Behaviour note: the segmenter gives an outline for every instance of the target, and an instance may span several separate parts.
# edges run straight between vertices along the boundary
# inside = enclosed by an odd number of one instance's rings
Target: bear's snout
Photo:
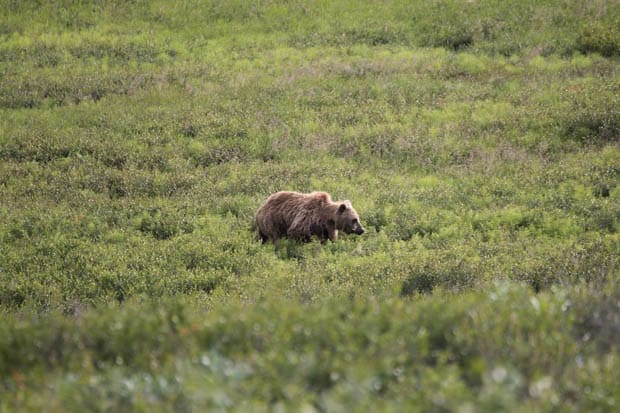
[[[365,230],[361,225],[357,227],[354,232],[359,235],[360,235],[364,234]]]

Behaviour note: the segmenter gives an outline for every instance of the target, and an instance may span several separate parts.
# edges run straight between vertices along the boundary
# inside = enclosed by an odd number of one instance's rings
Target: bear
[[[338,230],[348,234],[354,233],[360,235],[365,232],[357,213],[353,208],[350,201],[346,200],[342,202],[333,202],[329,194],[325,192],[302,193],[289,191],[281,191],[270,195],[256,213],[256,221],[259,240],[263,243],[270,240],[274,242],[281,238],[290,238],[305,242],[310,242],[312,236],[316,236],[324,244],[327,240],[336,241],[338,237]]]

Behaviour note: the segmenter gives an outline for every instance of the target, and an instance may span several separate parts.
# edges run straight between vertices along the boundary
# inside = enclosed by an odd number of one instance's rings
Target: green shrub
[[[414,16],[413,26],[420,35],[418,42],[421,46],[428,47],[443,47],[454,50],[459,50],[470,46],[474,43],[475,27],[469,17],[468,8],[470,5],[457,4],[457,2],[434,2],[427,11],[418,19]]]
[[[599,22],[593,22],[588,24],[584,24],[580,29],[577,40],[577,46],[578,50],[584,53],[598,53],[608,57],[620,55],[620,32],[617,28],[617,24],[615,24],[615,29],[613,24],[606,24]]]

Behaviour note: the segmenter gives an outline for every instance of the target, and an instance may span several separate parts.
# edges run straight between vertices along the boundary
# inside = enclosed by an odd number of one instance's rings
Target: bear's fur
[[[359,217],[349,201],[333,202],[329,194],[324,192],[314,192],[307,194],[288,191],[282,191],[271,195],[257,211],[256,218],[259,239],[263,242],[270,240],[275,241],[281,238],[291,238],[306,242],[310,241],[312,236],[316,236],[323,243],[329,240],[335,241],[338,236],[338,230],[348,234],[353,233],[361,235],[365,231],[360,222]]]

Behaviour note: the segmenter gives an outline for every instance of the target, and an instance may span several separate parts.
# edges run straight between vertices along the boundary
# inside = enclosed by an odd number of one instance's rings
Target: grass
[[[619,6],[611,2],[551,1],[315,2],[0,2],[0,411],[201,411],[299,411],[613,411],[619,402],[620,289],[619,84]],[[259,245],[252,226],[255,210],[270,193],[283,189],[329,191],[334,199],[350,199],[368,232],[361,237],[345,236],[333,243]]]

